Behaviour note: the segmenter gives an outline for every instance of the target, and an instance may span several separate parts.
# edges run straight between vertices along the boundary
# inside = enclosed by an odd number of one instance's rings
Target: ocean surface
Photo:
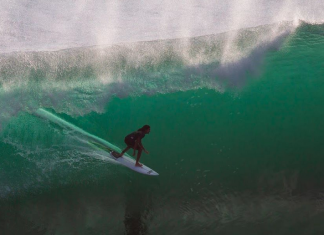
[[[13,1],[1,0],[0,15],[0,234],[63,235],[123,234],[128,235],[162,235],[166,234],[189,235],[321,235],[324,231],[324,1],[266,1],[262,0],[200,1],[85,1]],[[97,136],[122,149],[126,146],[123,137],[146,124],[151,125],[151,133],[141,141],[150,154],[142,153],[141,162],[159,173],[157,177],[143,175],[115,163],[103,152],[90,146],[87,141],[87,134]],[[38,115],[41,108],[69,124],[61,125]]]

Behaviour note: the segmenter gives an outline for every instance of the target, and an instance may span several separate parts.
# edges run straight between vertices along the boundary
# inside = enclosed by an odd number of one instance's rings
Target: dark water
[[[301,24],[295,31],[279,36],[269,43],[256,44],[255,39],[269,26],[242,31],[238,43],[244,56],[226,66],[222,66],[219,53],[224,46],[225,34],[191,39],[189,50],[183,50],[184,45],[177,41],[166,41],[117,46],[97,52],[94,48],[62,51],[2,55],[1,76],[2,81],[0,106],[2,110],[1,132],[0,189],[0,227],[3,234],[240,234],[244,235],[263,234],[323,234],[324,204],[324,159],[324,108],[324,25]],[[141,161],[159,173],[159,177],[148,177],[102,160],[99,152],[84,144],[80,135],[34,115],[35,109],[42,107],[67,121],[122,148],[124,136],[145,124],[151,125],[151,133],[142,140],[150,154],[142,156]],[[189,63],[191,57],[196,63]]]

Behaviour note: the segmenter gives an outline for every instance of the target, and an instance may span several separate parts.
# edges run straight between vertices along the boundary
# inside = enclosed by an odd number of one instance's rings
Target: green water
[[[32,109],[17,112],[2,124],[1,140],[0,190],[0,227],[4,234],[238,234],[246,235],[269,234],[322,234],[324,230],[322,223],[324,216],[323,198],[324,110],[324,53],[323,26],[303,25],[287,38],[278,50],[268,50],[257,74],[244,75],[246,80],[237,87],[230,87],[221,92],[216,88],[211,89],[210,73],[194,73],[193,80],[200,76],[195,89],[183,83],[179,84],[175,81],[165,82],[161,92],[141,92],[140,88],[153,87],[151,91],[156,91],[162,84],[139,82],[139,88],[129,95],[114,95],[104,101],[104,108],[88,112],[65,112],[70,103],[53,105],[44,108],[87,132],[109,141],[121,148],[125,147],[123,140],[126,135],[146,124],[151,125],[151,133],[143,139],[143,144],[150,154],[141,156],[141,162],[158,172],[159,177],[150,177],[136,173],[124,167],[101,160],[100,153],[82,143],[82,137],[67,129],[33,115]],[[165,77],[184,73],[181,65],[168,60],[154,67],[146,67],[146,72],[138,70],[131,72],[134,77],[165,72]],[[211,70],[216,65],[213,61],[201,68]],[[183,85],[184,90],[176,88],[174,92],[164,92]],[[92,87],[88,86],[87,96],[91,97]],[[74,107],[88,107],[83,103],[77,103]],[[42,103],[38,98],[34,103]]]

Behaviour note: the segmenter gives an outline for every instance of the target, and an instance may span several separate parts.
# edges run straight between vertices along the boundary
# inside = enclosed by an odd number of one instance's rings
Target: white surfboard
[[[129,154],[125,154],[119,158],[113,157],[112,153],[117,151],[121,152],[120,148],[110,143],[109,142],[89,133],[74,125],[53,114],[45,109],[39,108],[35,113],[36,115],[59,125],[65,128],[67,128],[80,134],[86,138],[89,144],[93,147],[102,151],[108,152],[110,158],[116,160],[116,162],[129,168],[130,169],[143,174],[155,176],[159,175],[158,173],[148,167],[144,165],[141,167],[135,167],[135,160],[128,155]]]
[[[98,149],[108,152],[111,158],[112,158],[117,162],[125,166],[134,171],[147,175],[158,176],[159,174],[153,170],[143,164],[141,167],[137,166],[135,166],[136,161],[132,158],[124,154],[122,157],[116,157],[113,155],[118,154],[118,153],[108,147],[101,144],[93,141],[89,141],[89,144]]]

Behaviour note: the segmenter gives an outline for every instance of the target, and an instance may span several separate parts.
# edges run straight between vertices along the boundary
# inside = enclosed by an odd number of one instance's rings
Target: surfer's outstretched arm
[[[149,154],[149,153],[144,147],[142,144],[142,143],[140,139],[139,145],[142,150],[147,154]]]

